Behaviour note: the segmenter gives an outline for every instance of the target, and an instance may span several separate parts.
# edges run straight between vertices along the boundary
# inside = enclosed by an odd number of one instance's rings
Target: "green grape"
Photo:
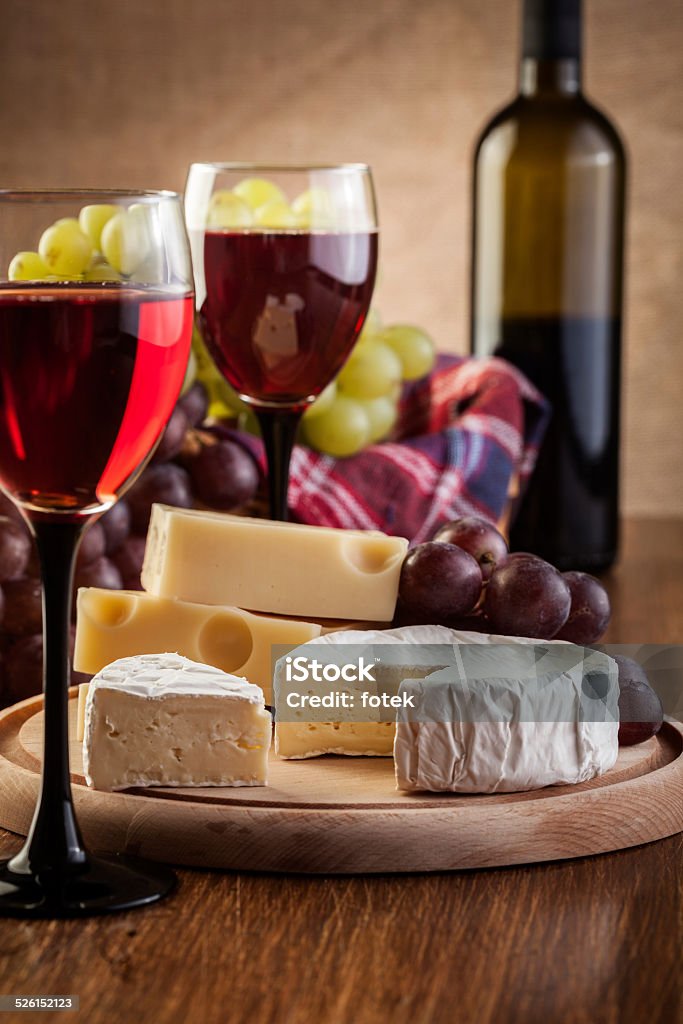
[[[189,389],[193,386],[197,376],[197,359],[194,352],[194,350],[191,346],[188,361],[180,393],[180,397],[184,396]]]
[[[382,319],[379,311],[376,307],[371,306],[367,313],[363,328],[361,333],[371,336],[377,336],[382,330]]]
[[[330,228],[334,222],[334,206],[329,192],[325,188],[315,187],[305,191],[295,198],[292,204],[292,210],[299,226],[311,229],[320,228]]]
[[[233,193],[254,210],[270,202],[277,202],[286,203],[286,198],[282,190],[271,181],[261,178],[246,178],[239,182],[233,189]]]
[[[403,380],[415,380],[425,376],[432,370],[435,362],[436,355],[434,342],[427,333],[420,328],[408,325],[395,324],[384,328],[380,335],[380,339],[393,350],[401,361]]]
[[[242,403],[243,407],[243,411],[238,415],[238,428],[255,436],[260,436],[261,432],[257,417],[252,409]]]
[[[401,363],[398,357],[389,346],[373,340],[364,342],[356,346],[339,374],[338,381],[340,390],[351,397],[361,399],[371,399],[387,395],[401,378]]]
[[[107,262],[100,262],[93,265],[87,270],[83,276],[85,281],[90,282],[121,281],[121,277]]]
[[[102,231],[106,223],[119,212],[119,207],[109,204],[94,204],[83,207],[80,212],[78,220],[82,232],[89,238],[92,245],[95,249],[100,249]]]
[[[110,265],[118,272],[129,277],[143,262],[147,256],[151,243],[149,224],[146,218],[138,213],[128,211],[118,213],[105,224],[101,236],[101,245],[103,254]]]
[[[380,397],[364,401],[362,405],[369,419],[370,427],[369,443],[373,444],[385,438],[390,432],[396,422],[398,412],[396,402],[388,396],[380,396]]]
[[[48,268],[38,253],[30,251],[23,251],[16,254],[13,258],[8,269],[8,279],[11,281],[26,281],[39,280],[45,278],[49,273]]]
[[[207,227],[232,228],[249,227],[253,221],[252,211],[250,206],[242,199],[229,190],[219,190],[212,195],[207,216]]]
[[[362,403],[340,394],[328,409],[319,415],[303,423],[304,438],[311,447],[335,457],[344,457],[354,455],[368,444],[371,430],[369,417]]]
[[[337,395],[337,388],[336,381],[333,380],[318,396],[315,400],[305,411],[303,415],[306,420],[312,419],[319,415],[330,407],[335,400]]]
[[[277,200],[273,200],[257,208],[254,214],[254,223],[259,226],[274,229],[288,228],[298,226],[297,217],[286,202]]]
[[[43,232],[39,244],[39,253],[49,272],[61,278],[71,279],[80,275],[90,266],[93,248],[89,238],[83,233],[76,218],[62,218]]]

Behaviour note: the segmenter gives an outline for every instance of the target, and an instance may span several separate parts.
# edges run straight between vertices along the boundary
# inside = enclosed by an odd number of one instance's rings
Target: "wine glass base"
[[[171,892],[177,883],[175,873],[168,867],[125,856],[102,858],[89,856],[83,869],[56,876],[46,874],[28,875],[14,871],[10,867],[11,861],[0,862],[0,917],[5,916],[28,918],[66,918],[92,916],[128,910],[156,902]]]

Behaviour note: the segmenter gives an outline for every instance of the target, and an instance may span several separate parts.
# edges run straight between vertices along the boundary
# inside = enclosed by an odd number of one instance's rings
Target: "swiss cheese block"
[[[90,683],[86,704],[83,761],[86,781],[92,788],[108,791],[147,786],[257,786],[266,785],[268,752],[271,738],[271,716],[265,709],[262,690],[245,680],[171,653],[120,659],[97,674]]]
[[[208,604],[233,605],[251,610],[285,615],[378,621],[392,620],[395,608],[401,566],[409,541],[377,532],[344,530],[270,521],[195,510],[184,510],[157,504],[153,506],[141,578],[145,591],[158,596]]]
[[[317,623],[255,614],[232,607],[221,607],[157,597],[143,592],[105,590],[96,588],[81,588],[78,593],[74,669],[92,675],[119,658],[172,650],[188,658],[246,678],[263,689],[267,703],[271,703],[273,645],[294,647],[321,635],[322,627]]]
[[[618,755],[618,682],[616,662],[603,653],[580,649],[543,649],[539,640],[536,650],[513,646],[463,649],[464,659],[421,679],[405,679],[398,692],[414,702],[399,709],[394,754],[398,789],[464,793],[488,793],[524,791],[553,785],[582,783],[612,768]]]

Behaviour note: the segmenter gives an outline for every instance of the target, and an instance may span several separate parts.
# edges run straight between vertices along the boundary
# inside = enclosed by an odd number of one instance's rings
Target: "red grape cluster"
[[[479,517],[465,517],[442,526],[431,541],[417,546],[410,551],[403,564],[399,592],[399,617],[401,622],[434,622],[483,632],[540,639],[562,639],[581,644],[592,644],[602,636],[610,618],[610,606],[607,593],[597,579],[585,573],[575,572],[562,573],[541,558],[525,552],[509,553],[505,539],[493,525]]]
[[[606,591],[595,577],[582,572],[561,572],[534,554],[522,552],[509,553],[505,539],[493,525],[478,517],[466,517],[442,526],[431,541],[418,545],[407,554],[401,571],[396,625],[432,623],[473,631],[539,639],[559,639],[583,645],[595,644],[603,634],[610,620],[610,603]],[[620,745],[640,743],[656,734],[663,721],[662,703],[638,663],[617,655],[619,679]]]
[[[208,401],[204,385],[197,381],[179,400],[149,465],[123,498],[85,531],[78,553],[73,591],[80,587],[139,590],[146,533],[154,501],[187,508],[200,504],[224,511],[235,508],[254,498],[259,482],[258,470],[252,458],[238,445],[229,440],[218,440],[197,430],[206,417]],[[0,708],[40,692],[42,684],[42,600],[38,560],[29,531],[13,503],[0,493]],[[79,674],[73,673],[72,683],[80,681]],[[187,444],[189,430],[192,443]]]

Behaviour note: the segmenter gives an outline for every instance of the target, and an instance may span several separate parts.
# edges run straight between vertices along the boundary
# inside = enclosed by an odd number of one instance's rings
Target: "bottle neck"
[[[524,0],[522,12],[521,64],[520,69],[520,93],[525,96],[546,95],[571,95],[580,92],[580,77],[582,38],[582,0]]]
[[[559,59],[551,59],[523,56],[520,66],[519,89],[521,94],[528,97],[546,95],[577,95],[581,90],[581,63],[579,57],[570,57]]]

